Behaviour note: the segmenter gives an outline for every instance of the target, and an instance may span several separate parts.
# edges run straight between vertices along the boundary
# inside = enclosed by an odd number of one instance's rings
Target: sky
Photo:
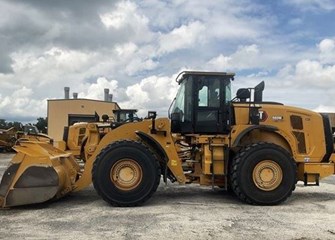
[[[0,118],[9,121],[36,122],[37,117],[47,117],[47,99],[58,99],[64,97],[64,87],[70,87],[71,97],[73,92],[77,92],[79,98],[103,100],[104,88],[109,88],[115,102],[122,108],[139,108],[139,115],[144,117],[148,110],[156,110],[159,117],[166,117],[168,108],[178,89],[175,79],[179,71],[188,70],[235,72],[236,76],[233,85],[233,90],[244,87],[252,87],[261,81],[265,81],[264,100],[281,102],[285,104],[322,112],[335,112],[335,0],[282,0],[274,1],[252,0],[188,0],[161,1],[155,0],[121,1],[105,0],[42,0],[0,0]]]

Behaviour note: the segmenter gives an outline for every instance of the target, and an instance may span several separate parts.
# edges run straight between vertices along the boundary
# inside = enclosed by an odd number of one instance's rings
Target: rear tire
[[[233,159],[231,171],[231,185],[234,192],[239,199],[250,204],[265,205],[276,205],[286,200],[291,195],[295,188],[297,168],[296,164],[291,155],[283,148],[274,144],[268,143],[257,143],[243,148]]]
[[[141,143],[132,141],[119,141],[111,144],[104,148],[95,160],[92,172],[92,179],[94,187],[98,194],[107,202],[114,206],[124,207],[141,205],[150,198],[157,189],[160,181],[160,166],[157,160],[151,151],[146,146]]]

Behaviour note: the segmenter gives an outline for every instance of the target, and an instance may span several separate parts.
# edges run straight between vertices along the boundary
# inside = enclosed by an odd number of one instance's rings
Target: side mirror
[[[236,94],[236,98],[240,99],[241,102],[245,102],[249,97],[250,99],[251,94],[249,89],[243,88],[240,89],[239,88]]]
[[[157,115],[158,114],[154,111],[148,111],[148,119],[152,119],[155,120]]]

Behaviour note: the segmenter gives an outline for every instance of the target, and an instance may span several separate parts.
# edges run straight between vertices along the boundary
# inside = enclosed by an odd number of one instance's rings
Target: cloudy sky
[[[114,100],[123,108],[138,108],[141,116],[148,110],[157,110],[160,116],[166,116],[168,107],[176,92],[177,86],[174,79],[180,70],[204,70],[236,72],[233,90],[243,87],[252,87],[264,79],[266,86],[264,95],[265,99],[319,111],[335,111],[335,0],[283,0],[273,1],[251,0],[188,0],[163,1],[153,0],[122,1],[102,0],[0,0],[0,118],[12,121],[34,122],[37,117],[47,117],[47,99],[64,98],[63,88],[69,85],[71,92],[78,92],[80,98],[103,99],[103,88],[109,88],[114,96]]]

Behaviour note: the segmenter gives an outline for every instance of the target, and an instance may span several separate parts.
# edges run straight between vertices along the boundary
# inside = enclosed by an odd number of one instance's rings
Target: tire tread
[[[105,201],[115,207],[132,207],[141,205],[145,202],[152,197],[152,196],[156,191],[160,182],[160,174],[161,176],[160,166],[154,154],[149,147],[142,143],[137,141],[127,140],[121,140],[112,143],[106,146],[97,156],[94,162],[92,170],[92,181],[95,189],[99,196]],[[123,203],[118,201],[114,201],[106,196],[102,191],[97,181],[99,177],[98,171],[98,167],[104,157],[106,153],[125,144],[133,145],[137,147],[145,149],[147,153],[151,155],[153,159],[156,159],[154,162],[156,171],[155,174],[156,175],[154,184],[151,190],[145,197],[138,201],[131,203]]]
[[[295,182],[285,197],[273,204],[262,203],[254,201],[253,199],[249,197],[241,190],[241,186],[238,182],[238,174],[240,166],[245,156],[247,156],[249,152],[259,150],[257,149],[262,149],[265,147],[270,147],[283,152],[284,149],[277,145],[272,143],[262,142],[258,142],[244,147],[239,150],[232,162],[230,176],[231,174],[231,183],[233,191],[240,200],[249,204],[254,205],[275,205],[279,204],[283,202],[289,197],[293,194],[292,193],[295,189],[295,188],[297,181],[297,167],[296,163],[291,155],[285,150],[285,151],[288,156],[289,157],[291,166],[294,170],[296,174],[295,175]]]

